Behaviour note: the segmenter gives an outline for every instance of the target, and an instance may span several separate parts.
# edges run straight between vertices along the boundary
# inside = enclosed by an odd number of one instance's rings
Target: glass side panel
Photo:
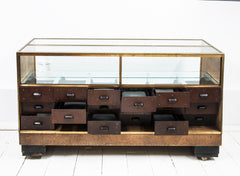
[[[67,53],[155,53],[159,54],[164,53],[171,53],[196,54],[215,54],[219,53],[217,50],[212,47],[183,47],[177,46],[179,47],[173,46],[169,47],[169,46],[121,46],[75,46],[67,45],[65,46],[28,46],[23,49],[22,52],[42,52]]]
[[[34,61],[28,61],[34,58],[29,57],[21,58],[21,62],[26,65],[30,64],[31,66],[28,67],[32,68],[25,71],[21,69],[21,74],[24,74],[24,76],[21,76],[21,83],[24,84],[119,84],[119,57],[79,57],[75,56],[69,57],[71,56],[36,56]],[[35,62],[35,66],[33,65]]]
[[[163,39],[118,39],[35,39],[29,44],[52,45],[50,44],[65,45],[178,45],[185,46],[183,45],[192,46],[197,46],[199,45],[208,46],[208,44],[201,40],[196,39],[196,40],[185,40],[177,39],[175,40]]]
[[[161,84],[178,85],[215,85],[219,84],[219,79],[214,79],[218,76],[220,76],[220,68],[217,72],[213,72],[216,74],[210,74],[212,73],[207,71],[210,69],[203,69],[203,66],[201,64],[201,58],[197,57],[123,57],[122,66],[122,84],[139,84],[148,85],[146,84],[155,85]],[[211,67],[215,67],[215,63],[210,61],[208,63]],[[216,59],[220,60],[219,58]]]

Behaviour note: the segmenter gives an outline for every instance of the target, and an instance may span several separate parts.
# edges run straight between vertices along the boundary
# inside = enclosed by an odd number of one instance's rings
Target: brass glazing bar
[[[220,53],[224,53],[209,43],[204,40],[201,40],[216,50]]]
[[[176,57],[222,57],[223,55],[223,53],[210,54],[208,53],[169,53],[70,53],[64,52],[66,53],[52,52],[17,52],[24,56],[117,56],[122,55],[120,56],[137,57]]]
[[[40,39],[45,40],[200,40],[200,41],[203,39],[185,39],[187,38],[181,39],[164,39],[160,38],[162,39],[150,38],[34,38],[35,41],[35,39],[38,40],[42,40]]]
[[[34,38],[31,40],[21,48],[20,49],[19,51],[23,50],[26,46],[28,46],[33,40],[34,42]]]
[[[119,56],[119,84],[121,88],[122,82],[122,56]]]
[[[86,44],[30,44],[27,46],[85,46],[89,47],[91,46],[96,47],[94,46],[107,47],[210,47],[212,46],[204,45],[151,45],[153,44],[149,45],[121,45],[115,44],[109,45],[103,44],[105,45],[101,44],[96,45]]]

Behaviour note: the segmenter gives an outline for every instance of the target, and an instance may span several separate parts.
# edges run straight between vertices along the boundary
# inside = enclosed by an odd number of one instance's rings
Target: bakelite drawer
[[[121,132],[121,122],[119,121],[88,121],[88,133],[91,134],[120,134]]]
[[[20,101],[23,102],[53,102],[53,88],[45,87],[20,87],[19,90]]]
[[[21,118],[21,130],[50,130],[54,129],[54,124],[51,123],[51,116],[26,116],[22,115]]]
[[[211,88],[190,88],[186,89],[191,93],[191,99],[190,97],[191,102],[219,102],[221,99],[221,87],[217,88],[213,88],[209,87]]]
[[[61,102],[68,101],[72,101],[70,102],[78,101],[82,101],[86,102],[87,96],[87,88],[83,87],[57,87],[55,88],[54,89],[54,100],[57,101],[63,101]]]
[[[188,121],[155,121],[154,123],[154,127],[155,135],[188,135]]]
[[[184,115],[184,119],[188,121],[189,121],[189,125],[198,125],[211,126],[216,124],[216,115]]]
[[[116,105],[120,105],[120,90],[108,89],[89,89],[88,92],[88,105],[112,105],[112,106]]]
[[[55,108],[54,107],[54,103],[38,102],[34,103],[36,102],[32,103],[34,102],[25,102],[21,104],[22,112],[22,113],[26,114],[27,113],[31,114],[42,113],[51,113],[51,109]]]
[[[52,123],[55,124],[86,124],[86,109],[52,109]]]
[[[154,96],[147,96],[145,97],[122,97],[121,108],[121,112],[156,112],[157,107],[156,106],[156,97]]]
[[[186,107],[190,107],[190,93],[188,92],[159,92],[161,93],[156,93],[157,100],[157,104],[159,108],[167,107],[182,108]]]
[[[151,123],[151,113],[121,113],[120,115],[120,119],[123,125],[150,125]]]
[[[218,108],[219,104],[217,103],[191,103],[190,108],[186,108],[184,113],[187,114],[217,114],[218,112]]]

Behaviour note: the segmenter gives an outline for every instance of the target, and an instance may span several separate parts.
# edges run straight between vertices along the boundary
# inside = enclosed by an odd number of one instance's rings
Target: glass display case
[[[18,85],[19,95],[19,125],[20,143],[23,149],[23,154],[28,155],[34,153],[30,147],[35,146],[39,151],[50,145],[59,145],[122,146],[195,146],[195,154],[200,157],[215,156],[221,143],[222,123],[222,99],[224,54],[220,51],[202,39],[87,39],[35,38],[17,52]],[[214,152],[210,153],[206,146],[212,146]],[[102,140],[95,140],[97,137]]]

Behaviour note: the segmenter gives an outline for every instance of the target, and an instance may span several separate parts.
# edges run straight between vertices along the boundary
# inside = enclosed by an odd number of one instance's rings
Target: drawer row
[[[171,112],[172,114],[175,110],[175,114],[217,114],[219,105],[218,103],[190,103],[189,107],[185,108],[169,108],[171,107],[165,108],[159,108],[150,103],[152,102],[150,101],[137,101],[137,99],[135,99],[131,101],[123,101],[122,106],[95,106],[90,105],[88,106],[88,110],[86,109],[83,111],[93,112],[95,113],[107,111],[105,112],[117,112],[115,113],[124,112],[130,112],[135,113],[140,112],[138,113],[155,112],[168,111],[168,110],[173,112]],[[21,110],[22,114],[29,114],[42,113],[61,112],[59,111],[66,112],[70,110],[67,110],[55,109],[56,103],[39,102],[24,102],[22,103],[21,104]],[[139,104],[143,103],[143,106],[135,106],[136,103],[140,103]]]
[[[163,129],[162,125],[166,125],[170,128],[182,129],[182,125],[184,128],[184,134],[187,134],[186,130],[188,129],[188,125],[195,125],[214,126],[216,122],[216,115],[186,115],[182,116],[169,114],[135,113],[134,114],[130,113],[120,113],[119,117],[115,114],[92,114],[87,117],[85,111],[77,111],[79,112],[74,111],[71,113],[64,113],[58,112],[54,112],[51,114],[24,115],[21,116],[21,130],[51,130],[55,129],[55,124],[83,125],[87,125],[90,134],[97,134],[97,132],[91,132],[95,130],[100,131],[111,131],[116,128],[121,130],[121,126],[127,126],[131,125],[136,126],[154,126],[158,131]],[[100,118],[95,118],[94,116],[98,117]],[[108,126],[104,129],[104,126]]]
[[[218,102],[221,100],[221,88],[188,88],[183,90],[173,89],[152,89],[150,93],[146,94],[141,94],[143,92],[137,91],[134,92],[140,92],[140,94],[132,94],[134,91],[123,90],[117,89],[89,89],[82,87],[81,88],[75,87],[57,87],[53,88],[45,87],[20,87],[19,92],[20,98],[20,102],[61,102],[70,101],[85,101],[89,105],[121,105],[124,109],[128,107],[133,105],[137,108],[148,109],[153,106],[156,107],[189,107],[190,103],[203,102],[207,103]]]

